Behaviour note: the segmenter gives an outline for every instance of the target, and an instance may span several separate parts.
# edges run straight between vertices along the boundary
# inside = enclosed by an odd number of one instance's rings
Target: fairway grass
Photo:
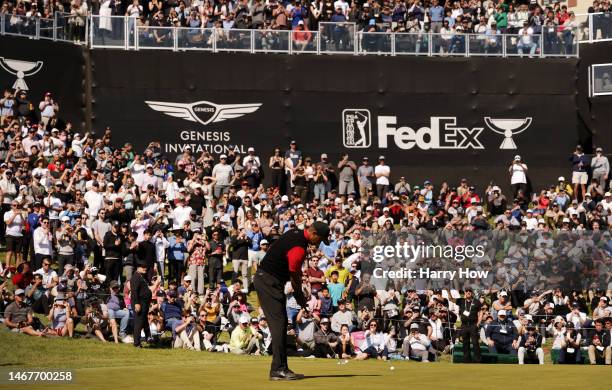
[[[103,344],[96,340],[74,339],[41,339],[11,333],[0,327],[0,369],[39,368],[73,369],[76,377],[75,383],[51,386],[57,388],[108,389],[112,388],[153,389],[236,389],[253,390],[277,388],[282,389],[351,389],[404,389],[417,387],[423,389],[499,389],[503,388],[552,389],[582,388],[589,389],[610,389],[612,385],[612,367],[608,366],[508,365],[473,365],[453,364],[444,362],[425,364],[403,361],[384,362],[380,361],[350,362],[340,366],[336,360],[290,358],[290,367],[295,371],[305,374],[307,378],[301,381],[289,382],[269,382],[268,377],[270,357],[239,356],[228,354],[152,348],[136,349],[129,345]],[[0,388],[49,388],[48,384],[22,386],[0,385]]]

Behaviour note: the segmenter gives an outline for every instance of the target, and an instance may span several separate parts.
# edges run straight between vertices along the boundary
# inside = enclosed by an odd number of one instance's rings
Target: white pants
[[[173,347],[178,349],[182,348],[183,349],[194,349],[200,352],[201,348],[200,335],[198,331],[195,328],[189,333],[185,330],[182,331],[176,336]]]
[[[519,364],[524,364],[524,360],[526,352],[526,351],[525,347],[519,347],[518,352],[518,356]],[[536,354],[538,358],[539,362],[539,364],[543,365],[544,363],[544,353],[542,348],[537,348],[536,350]]]

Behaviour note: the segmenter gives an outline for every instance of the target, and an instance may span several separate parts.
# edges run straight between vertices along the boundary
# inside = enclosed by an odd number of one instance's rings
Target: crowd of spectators
[[[216,38],[224,48],[239,48],[248,44],[241,41],[251,39],[247,34],[232,34],[231,29],[253,29],[269,31],[257,39],[258,48],[271,49],[286,44],[287,36],[270,32],[277,30],[294,30],[293,38],[299,51],[303,50],[313,43],[313,31],[322,31],[324,49],[345,51],[354,45],[353,37],[356,31],[369,32],[413,32],[416,36],[403,38],[398,42],[399,50],[424,51],[429,44],[427,33],[436,33],[431,43],[435,52],[456,53],[465,52],[465,33],[479,34],[470,44],[474,52],[495,53],[502,51],[501,33],[518,35],[510,44],[512,51],[533,55],[538,49],[550,54],[573,54],[578,36],[589,30],[589,23],[583,18],[579,20],[562,2],[507,0],[423,0],[366,1],[326,0],[305,1],[251,0],[165,0],[127,1],[104,0],[91,3],[83,0],[36,2],[16,0],[4,0],[0,12],[5,14],[5,31],[11,33],[35,33],[35,18],[43,18],[42,33],[52,27],[53,14],[62,13],[61,27],[69,40],[83,40],[87,14],[100,15],[92,27],[102,38],[123,39],[124,33],[123,20],[110,17],[129,17],[129,28],[142,25],[141,38],[158,46],[173,45],[173,30],[154,27],[189,27],[188,33],[179,35],[180,47],[211,45],[212,29],[216,30]],[[590,13],[601,13],[593,20],[592,27],[597,37],[608,38],[612,35],[612,17],[609,0],[595,0],[589,9]],[[362,44],[365,50],[387,50],[391,39],[372,34],[366,36]],[[319,22],[337,23],[320,28]],[[541,34],[543,47],[539,47],[538,41]]]
[[[358,164],[346,153],[335,163],[325,154],[306,156],[293,140],[287,149],[275,148],[271,156],[261,156],[251,147],[246,155],[194,155],[189,148],[174,158],[162,155],[160,142],[153,141],[141,152],[130,144],[116,145],[110,127],[99,133],[84,133],[61,119],[61,105],[50,92],[39,99],[26,91],[6,89],[0,100],[0,241],[6,251],[0,270],[0,312],[4,325],[12,331],[35,336],[74,337],[83,334],[76,329],[83,323],[86,336],[105,341],[136,342],[130,335],[133,315],[130,278],[143,263],[153,297],[148,317],[152,343],[170,343],[175,348],[268,355],[271,335],[252,291],[251,278],[270,245],[287,230],[306,227],[317,219],[328,222],[331,232],[330,243],[310,250],[302,273],[308,307],[299,307],[288,284],[286,288],[289,334],[296,355],[329,358],[436,360],[441,353],[449,353],[460,339],[465,325],[472,322],[479,330],[482,343],[496,353],[517,354],[520,362],[543,362],[543,345],[548,338],[562,362],[610,363],[612,247],[609,229],[612,219],[612,194],[608,192],[610,164],[601,147],[588,157],[579,145],[559,173],[571,173],[571,180],[551,178],[551,186],[534,192],[530,185],[528,164],[517,154],[505,172],[491,172],[495,178],[507,173],[510,181],[476,189],[466,177],[457,183],[416,183],[395,174],[383,155],[373,164],[364,156]],[[376,275],[374,268],[398,265],[393,255],[378,264],[371,258],[376,244],[451,242],[450,233],[468,243],[488,242],[486,253],[465,258],[465,266],[494,272],[463,285],[431,280],[395,279]],[[442,259],[421,258],[416,264],[444,270]]]

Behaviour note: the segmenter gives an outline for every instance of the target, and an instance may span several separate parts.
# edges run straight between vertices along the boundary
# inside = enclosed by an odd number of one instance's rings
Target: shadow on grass
[[[327,378],[341,378],[360,377],[378,377],[382,375],[378,374],[327,374],[325,375],[305,375],[302,379]]]

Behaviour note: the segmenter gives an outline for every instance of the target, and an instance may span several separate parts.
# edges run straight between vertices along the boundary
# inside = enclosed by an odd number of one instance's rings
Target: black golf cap
[[[329,245],[329,235],[330,231],[329,227],[326,223],[319,221],[315,221],[311,226],[313,227],[318,236],[322,238],[322,241],[326,244],[324,245]]]

